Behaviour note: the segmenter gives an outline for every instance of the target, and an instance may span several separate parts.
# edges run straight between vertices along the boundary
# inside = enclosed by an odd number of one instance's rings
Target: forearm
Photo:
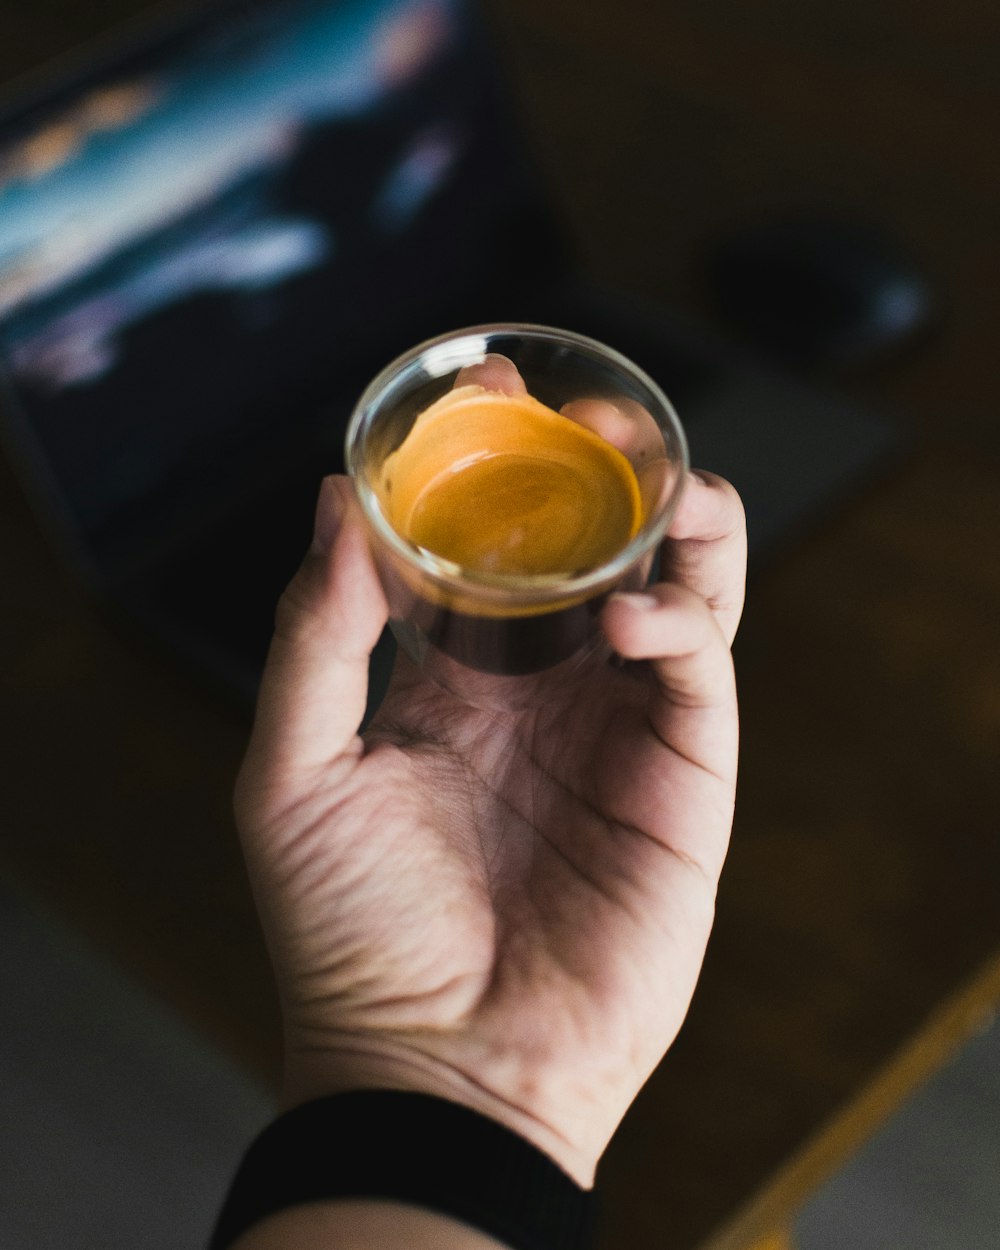
[[[398,1203],[367,1200],[340,1200],[295,1207],[275,1214],[257,1224],[234,1243],[231,1250],[398,1250],[507,1250],[504,1244],[460,1222],[435,1212]]]

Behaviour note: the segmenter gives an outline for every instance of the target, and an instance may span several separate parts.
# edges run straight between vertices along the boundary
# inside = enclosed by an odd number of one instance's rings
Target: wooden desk
[[[999,942],[1000,738],[1000,445],[996,369],[1000,165],[995,159],[1000,9],[974,0],[826,6],[679,0],[655,8],[638,0],[511,0],[495,6],[512,73],[545,173],[593,275],[707,313],[696,259],[706,237],[770,208],[818,204],[861,211],[899,233],[941,284],[943,317],[937,334],[907,355],[840,383],[853,397],[899,409],[917,440],[907,463],[803,541],[753,585],[738,654],[744,721],[742,778],[734,844],[720,894],[718,923],[688,1025],[623,1124],[604,1165],[604,1250],[694,1246],[718,1229],[893,1053]],[[5,858],[111,952],[258,1071],[273,1072],[279,1040],[273,995],[229,819],[229,793],[245,727],[223,704],[105,626],[51,556],[9,476],[0,480],[0,557],[8,590],[0,620],[6,736],[3,764]],[[115,9],[39,0],[8,19],[0,69],[6,75],[107,21]]]
[[[970,1244],[958,1230],[966,1220],[976,1224],[976,1245],[994,1244],[1000,1191],[992,1171],[1000,1149],[1000,1132],[994,1119],[997,1083],[994,1059],[1000,1037],[1000,957],[994,956],[933,1014],[912,1040],[782,1167],[731,1222],[700,1250],[793,1250],[810,1245],[810,1233],[823,1236],[823,1244],[855,1244],[848,1231],[831,1222],[835,1212],[854,1221],[855,1230],[868,1244],[903,1245],[903,1227],[939,1222],[925,1244],[939,1244],[945,1234],[949,1243],[970,1250]],[[966,1202],[941,1209],[942,1195],[927,1188],[949,1174],[986,1181],[986,1190],[972,1184],[966,1191]],[[873,1214],[863,1203],[857,1215],[854,1207],[866,1189],[884,1194],[881,1212],[889,1227],[875,1223],[866,1233],[863,1222]],[[822,1186],[844,1181],[843,1168],[855,1168],[832,1208]],[[964,1113],[979,1125],[980,1135],[944,1118]],[[967,1149],[979,1145],[984,1167],[961,1150],[949,1158],[956,1141]],[[982,1124],[988,1124],[988,1139],[981,1140]],[[915,1152],[924,1168],[911,1166]],[[907,1138],[922,1130],[922,1142]]]

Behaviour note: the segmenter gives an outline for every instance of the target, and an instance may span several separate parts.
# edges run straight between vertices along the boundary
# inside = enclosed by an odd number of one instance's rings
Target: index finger
[[[691,473],[676,514],[669,528],[661,550],[661,566],[663,578],[686,586],[708,602],[731,646],[736,634],[744,607],[747,558],[747,534],[744,508],[738,493],[730,483],[717,475],[698,470]]]

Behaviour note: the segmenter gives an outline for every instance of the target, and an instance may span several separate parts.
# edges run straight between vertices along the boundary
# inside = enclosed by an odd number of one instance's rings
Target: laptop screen
[[[116,55],[0,122],[0,363],[22,438],[60,505],[100,565],[127,561],[246,489],[255,474],[310,455],[320,473],[336,467],[346,411],[366,380],[393,353],[478,311],[475,295],[537,264],[546,244],[530,224],[535,198],[510,138],[482,31],[460,0],[246,0],[204,8],[138,49]]]

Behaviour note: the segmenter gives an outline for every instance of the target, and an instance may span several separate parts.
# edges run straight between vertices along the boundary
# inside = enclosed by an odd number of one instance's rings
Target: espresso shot
[[[438,683],[470,703],[503,709],[535,702],[561,677],[573,676],[606,651],[597,618],[609,594],[645,585],[660,541],[679,501],[688,463],[684,435],[669,402],[652,380],[612,350],[581,336],[545,327],[501,325],[467,329],[420,346],[385,369],[360,399],[348,431],[346,460],[369,526],[375,558],[390,607],[391,626],[402,648]]]

